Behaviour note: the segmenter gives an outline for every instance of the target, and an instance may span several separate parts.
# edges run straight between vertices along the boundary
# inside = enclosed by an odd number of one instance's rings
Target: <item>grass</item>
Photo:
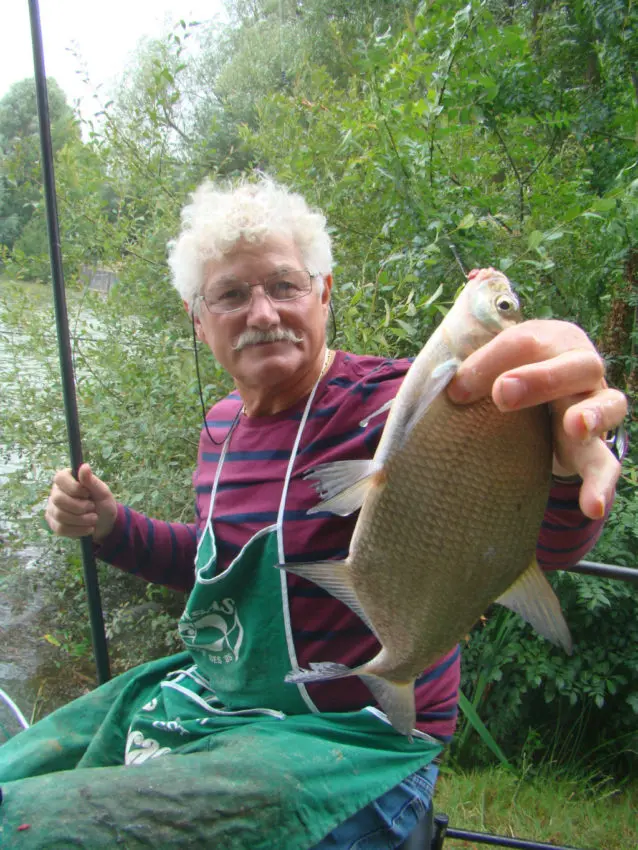
[[[528,777],[498,767],[468,772],[444,767],[438,782],[434,803],[435,811],[447,813],[450,827],[550,843],[589,850],[635,850],[638,846],[638,783],[618,787],[610,782],[554,777],[550,774]],[[446,850],[481,850],[487,845],[449,839],[445,843]]]
[[[50,301],[52,300],[52,290],[50,285],[44,285],[40,283],[29,281],[18,281],[8,277],[0,273],[0,287],[10,290],[17,295],[23,293],[28,296]]]

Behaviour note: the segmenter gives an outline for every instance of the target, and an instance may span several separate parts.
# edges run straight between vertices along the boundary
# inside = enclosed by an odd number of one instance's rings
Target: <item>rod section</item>
[[[471,841],[477,844],[483,844],[497,847],[514,848],[514,850],[577,850],[577,848],[527,840],[516,838],[512,838],[484,833],[448,828],[445,834],[445,839],[453,839],[465,841]]]
[[[42,166],[55,312],[64,406],[72,470],[76,478],[83,459],[66,303],[57,207],[49,109],[39,6],[38,0],[29,0],[29,7],[42,161]],[[102,684],[110,679],[110,669],[96,565],[91,538],[85,537],[80,539],[94,655],[96,664],[98,684]]]
[[[583,560],[567,571],[600,577],[626,581],[631,583],[638,584],[638,569]]]

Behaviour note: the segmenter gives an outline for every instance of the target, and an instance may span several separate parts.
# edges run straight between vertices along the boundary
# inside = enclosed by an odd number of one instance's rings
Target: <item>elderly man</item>
[[[168,754],[208,752],[207,776],[232,769],[250,775],[259,764],[261,789],[270,782],[287,817],[263,827],[265,837],[232,839],[227,847],[398,847],[428,810],[437,772],[435,757],[454,731],[459,684],[459,648],[454,648],[421,676],[416,685],[417,722],[413,742],[395,733],[369,706],[375,702],[360,679],[289,685],[283,680],[289,669],[332,660],[355,668],[378,652],[376,638],[350,609],[304,579],[272,568],[275,563],[338,559],[346,556],[356,517],[307,515],[317,496],[303,475],[319,463],[374,455],[383,423],[363,428],[359,422],[395,396],[410,363],[328,350],[324,336],[332,286],[330,242],[322,215],[309,209],[302,198],[267,180],[226,190],[204,182],[184,211],[182,234],[169,248],[173,281],[193,319],[195,332],[234,379],[235,390],[211,409],[203,426],[195,475],[196,521],[191,525],[156,522],[117,503],[107,485],[82,466],[77,483],[67,469],[56,475],[45,515],[54,533],[71,537],[92,535],[99,558],[146,579],[191,592],[179,627],[187,652],[131,671],[19,735],[0,756],[0,779],[11,780],[69,768],[146,763]],[[502,412],[549,402],[554,411],[555,483],[538,544],[538,562],[556,569],[576,563],[595,542],[612,501],[620,466],[600,438],[623,420],[627,406],[622,394],[605,386],[603,363],[582,329],[560,321],[528,321],[504,332],[467,359],[447,391],[456,403],[466,404],[490,393]],[[28,744],[29,739],[57,738],[57,751]],[[302,788],[313,796],[314,807],[300,802]]]

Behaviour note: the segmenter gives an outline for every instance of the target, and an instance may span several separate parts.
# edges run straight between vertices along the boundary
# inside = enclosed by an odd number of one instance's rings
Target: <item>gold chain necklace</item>
[[[324,359],[324,363],[321,371],[316,383],[318,384],[326,374],[333,362],[335,353],[332,349],[327,349]],[[244,402],[240,411],[242,415],[247,415],[246,406]]]
[[[335,352],[327,348],[326,353],[324,360],[324,364],[318,379],[317,384],[323,378],[332,364],[334,357]]]

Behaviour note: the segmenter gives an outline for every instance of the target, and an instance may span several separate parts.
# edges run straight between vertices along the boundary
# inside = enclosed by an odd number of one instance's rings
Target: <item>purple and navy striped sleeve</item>
[[[118,510],[114,528],[108,538],[95,548],[95,553],[98,558],[125,571],[138,576],[150,582],[157,583],[182,591],[189,591],[194,585],[194,563],[197,541],[197,528],[196,524],[173,523],[152,519],[118,503]]]
[[[567,569],[577,563],[592,549],[602,532],[606,517],[598,520],[592,520],[585,516],[580,509],[578,502],[580,483],[570,483],[556,482],[552,488],[537,545],[537,559],[540,566],[545,570]]]
[[[316,494],[303,475],[319,463],[374,456],[384,421],[381,416],[365,429],[358,424],[396,394],[410,364],[408,360],[396,361],[337,352],[334,363],[320,384],[295,461],[284,513],[284,549],[288,563],[346,558],[356,518],[306,513],[316,502]],[[256,531],[276,521],[286,469],[306,400],[275,416],[253,419],[240,415],[241,399],[233,392],[213,407],[206,420],[215,441],[221,444],[235,422],[215,503],[214,524],[220,569],[224,569]],[[193,481],[196,495],[196,525],[188,526],[153,521],[120,507],[115,530],[99,551],[100,557],[146,579],[185,589],[192,587],[196,539],[204,527],[209,512],[211,491],[221,447],[212,443],[204,429],[201,436],[197,466]],[[311,661],[333,661],[355,667],[370,659],[379,649],[377,641],[360,619],[347,607],[314,584],[287,573],[291,627],[299,666],[308,667]],[[557,485],[552,491],[538,545],[538,560],[545,569],[565,567],[577,561],[597,538],[603,523],[587,520],[577,506],[578,489],[573,485]],[[422,674],[416,684],[417,726],[429,733],[448,740],[455,728],[460,672],[460,651],[458,646]],[[372,702],[370,693],[360,679],[356,678],[308,685],[309,694],[321,711],[344,711],[357,709]]]

